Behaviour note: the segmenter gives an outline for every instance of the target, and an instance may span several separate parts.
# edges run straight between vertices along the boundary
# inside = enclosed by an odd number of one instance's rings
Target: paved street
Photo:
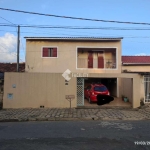
[[[0,123],[0,149],[3,150],[38,150],[36,149],[45,150],[86,150],[90,149],[95,150],[105,149],[108,150],[118,150],[122,149],[127,150],[149,150],[150,148],[150,133],[149,127],[150,127],[150,120],[141,121],[71,121],[35,122],[10,122]],[[137,142],[137,144],[134,143]]]
[[[0,120],[1,122],[12,121],[52,121],[79,120],[146,120],[150,119],[150,109],[149,105],[144,108],[140,109],[121,109],[117,108],[111,109],[106,108],[96,109],[71,109],[71,114],[69,108],[64,109],[54,108],[47,108],[29,109],[12,109],[0,110]]]

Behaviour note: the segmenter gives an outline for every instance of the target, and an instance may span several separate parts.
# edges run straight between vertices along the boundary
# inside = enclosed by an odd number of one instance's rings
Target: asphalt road
[[[108,150],[106,149],[117,150],[123,149],[132,150],[143,150],[141,149],[150,150],[150,121],[77,121],[65,121],[61,122],[57,121],[58,122],[18,122],[0,123],[0,150],[59,150],[89,150],[87,149],[94,150]],[[138,144],[137,146],[135,143],[136,141]]]

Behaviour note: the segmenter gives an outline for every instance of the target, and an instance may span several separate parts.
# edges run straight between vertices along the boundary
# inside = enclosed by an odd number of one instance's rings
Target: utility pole
[[[20,44],[20,26],[18,24],[18,32],[17,45],[17,72],[19,72],[19,58]]]

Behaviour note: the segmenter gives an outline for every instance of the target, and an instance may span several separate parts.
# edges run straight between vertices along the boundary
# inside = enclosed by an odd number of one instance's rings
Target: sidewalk
[[[119,108],[115,109],[116,108],[110,109],[105,108],[93,109],[78,109],[72,108],[70,114],[70,109],[68,108],[58,109],[60,108],[46,108],[28,109],[30,108],[24,109],[6,109],[0,110],[0,122],[20,121],[69,121],[73,120],[71,121],[81,120],[79,121],[86,120],[149,120],[150,118],[150,106],[145,106],[141,109],[123,109]]]

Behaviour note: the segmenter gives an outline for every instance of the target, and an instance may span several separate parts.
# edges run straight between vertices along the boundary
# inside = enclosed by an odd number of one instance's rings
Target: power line
[[[141,23],[137,22],[128,22],[120,21],[106,20],[97,19],[83,18],[78,17],[64,16],[58,15],[48,14],[33,12],[25,11],[21,10],[17,10],[5,8],[0,8],[2,10],[10,11],[23,13],[30,14],[38,15],[45,16],[54,17],[61,18],[70,19],[79,20],[88,21],[103,22],[115,23],[130,24],[146,25],[150,25],[150,23],[145,23],[139,22]]]
[[[60,29],[58,28],[62,29],[60,28],[65,29],[102,29],[106,30],[104,29],[109,30],[150,30],[150,28],[145,28],[141,27],[143,28],[135,27],[122,27],[124,28],[120,27],[94,27],[90,26],[92,27],[88,26],[68,26],[52,25],[39,25],[23,24],[19,24],[20,27],[39,28],[54,28],[58,29],[56,28]],[[0,26],[4,26],[17,27],[18,25],[13,24],[13,25],[2,23],[0,23]]]
[[[15,26],[16,28],[17,26],[15,24],[4,18],[0,16],[0,18],[1,18],[6,21]],[[17,30],[16,31],[17,33]]]
[[[42,32],[37,32],[36,30],[34,33],[32,29],[32,32],[27,31],[23,31],[21,32],[22,34],[25,33],[30,33],[39,34],[53,34],[53,35],[57,34],[58,35],[59,34],[60,35],[75,36],[89,36],[89,33],[91,37],[91,34],[101,34],[105,35],[107,34],[99,33],[95,33],[91,32],[93,33],[87,32],[82,32],[72,31],[70,30],[69,32],[84,33],[88,34],[86,35],[77,35],[75,34],[73,35],[61,33],[60,34],[60,29],[55,31],[58,31],[59,33],[55,32],[48,32],[46,30],[44,27],[44,29],[46,32],[46,33],[44,31]],[[127,38],[150,38],[149,36],[140,36],[127,35],[123,37]],[[114,36],[118,36],[118,35],[112,35]],[[64,31],[65,31],[65,29],[61,30]],[[6,31],[4,30],[0,30],[1,31]],[[9,31],[12,32],[16,32],[14,31]],[[44,25],[40,25],[38,26],[42,26]],[[120,35],[119,36],[123,36],[124,35]],[[108,34],[109,36],[111,35],[109,34]],[[34,26],[33,24],[32,26]]]
[[[13,27],[17,27],[17,25],[4,24],[0,24],[0,26],[4,26]]]
[[[75,27],[71,26],[73,27],[69,26],[48,26],[44,25],[46,26],[36,25],[20,25],[20,27],[29,28],[46,28],[61,29],[76,29],[74,30],[78,29],[82,29],[83,31],[83,29],[88,30],[150,30],[150,28],[126,28],[112,27]],[[0,24],[0,26],[6,26],[13,27],[17,27],[17,25],[4,24]]]
[[[19,72],[19,57],[20,43],[20,26],[18,24],[18,31],[17,36],[18,34],[17,41],[17,72]],[[16,26],[16,25],[4,18],[0,16],[1,18],[10,23]],[[16,29],[16,31],[17,31],[17,30]]]
[[[49,34],[53,35],[57,35],[55,34],[60,35],[75,36],[85,36],[83,37],[88,36],[92,36],[89,34],[99,34],[97,35],[101,34],[103,33],[90,33],[86,32],[88,33],[84,32],[83,33],[85,33],[87,34],[82,35],[84,34],[80,35],[82,34],[78,35],[79,34],[66,34],[62,33],[58,32],[60,33],[54,32],[32,32],[26,31],[28,32],[25,31],[19,32],[22,34],[30,33],[39,34],[48,34],[49,36]],[[150,36],[139,36],[127,35],[123,36],[123,35],[116,35],[104,34],[102,35],[116,36],[122,36],[125,38],[145,38],[149,39],[150,37]],[[11,32],[15,32],[17,31],[4,30],[0,30],[1,31],[7,31]],[[76,32],[78,33],[82,33],[82,32]]]
[[[14,25],[15,25],[15,24],[2,17],[0,15],[0,19],[1,18],[6,21]]]
[[[60,29],[58,28],[63,29],[87,29],[87,30],[91,29],[95,29],[110,30],[150,30],[150,28],[144,28],[146,29],[142,28],[123,28],[109,27],[69,27],[65,26],[67,27],[63,26],[62,27],[52,26],[51,27],[45,26],[20,26],[23,27],[27,27],[42,28],[56,28]]]

